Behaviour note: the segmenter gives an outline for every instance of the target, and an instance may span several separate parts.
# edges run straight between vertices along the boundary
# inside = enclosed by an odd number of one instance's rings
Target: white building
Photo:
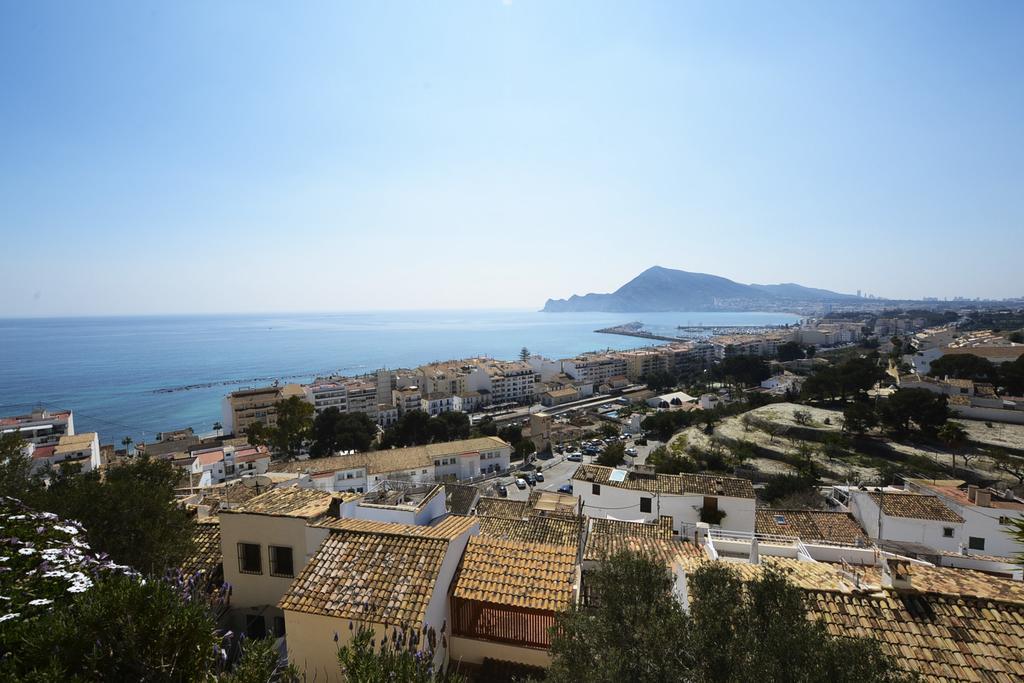
[[[910,479],[905,483],[908,490],[937,496],[943,503],[964,520],[961,542],[965,553],[983,553],[988,556],[1005,557],[1019,557],[1024,551],[1024,546],[1011,534],[1013,521],[1024,519],[1024,502],[1010,493],[969,485],[960,480],[935,481],[920,479]]]
[[[264,475],[269,469],[271,458],[269,451],[265,446],[248,446],[240,448],[228,445],[222,447],[206,449],[193,452],[194,457],[190,472],[199,478],[197,486],[203,487],[217,484],[246,475]]]
[[[632,470],[618,469],[596,465],[580,465],[572,477],[573,493],[582,499],[584,513],[591,517],[609,517],[614,519],[653,522],[664,516],[673,517],[672,528],[685,536],[696,523],[708,520],[724,529],[753,533],[755,526],[755,495],[751,482],[745,479],[703,474],[682,474],[678,475],[656,474],[651,470],[636,468]]]
[[[331,491],[348,491],[363,493],[388,480],[421,484],[445,480],[464,480],[490,473],[507,471],[510,465],[511,445],[495,436],[421,446],[375,451],[295,462],[276,463],[273,467],[274,471],[300,473],[300,486]]]
[[[618,354],[599,353],[595,354],[586,354],[570,359],[562,360],[563,372],[578,381],[598,386],[609,382],[612,378],[627,375],[627,364],[625,358]]]
[[[455,410],[455,399],[453,396],[444,394],[430,394],[432,395],[423,396],[420,401],[420,409],[431,416],[436,416],[442,413]]]
[[[32,463],[32,471],[40,471],[66,463],[78,465],[82,473],[100,469],[101,461],[98,435],[95,431],[80,434],[59,436],[58,443],[38,446],[30,442],[27,451]]]
[[[837,500],[845,499],[846,506],[872,539],[915,544],[942,551],[959,552],[966,545],[964,518],[949,508],[938,496],[909,493],[897,488],[863,490],[853,487],[835,487]]]
[[[38,409],[29,414],[9,417],[0,418],[0,434],[16,433],[27,443],[39,446],[56,445],[62,436],[75,436],[73,416],[72,411],[51,411],[43,409]]]

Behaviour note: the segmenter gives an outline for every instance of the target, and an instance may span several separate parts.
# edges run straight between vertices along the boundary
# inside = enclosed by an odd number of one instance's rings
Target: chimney
[[[985,490],[979,490],[976,492],[975,503],[980,507],[991,507],[991,491]]]
[[[694,540],[697,547],[702,547],[705,545],[710,528],[709,523],[698,522],[695,527],[695,536]]]
[[[758,541],[756,537],[752,537],[751,542],[749,560],[751,564],[759,564],[759,552]]]
[[[979,487],[976,485],[970,484],[972,485],[968,485],[967,492],[968,498],[970,502],[974,503],[976,500],[976,496]]]
[[[907,591],[913,590],[911,575],[911,563],[905,560],[894,558],[883,558],[881,564],[881,583],[883,588],[892,590]]]

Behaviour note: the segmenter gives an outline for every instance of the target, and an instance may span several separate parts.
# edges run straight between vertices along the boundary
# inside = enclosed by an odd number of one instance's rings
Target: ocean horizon
[[[124,436],[151,443],[156,432],[191,427],[198,433],[208,432],[220,417],[221,398],[231,391],[272,382],[304,382],[330,374],[359,375],[381,368],[413,367],[432,361],[478,356],[512,359],[524,348],[551,358],[570,357],[587,351],[636,348],[664,342],[594,332],[599,329],[638,320],[655,333],[674,334],[677,325],[775,325],[799,322],[799,316],[782,313],[747,312],[599,313],[548,313],[524,309],[365,311],[331,313],[191,314],[0,318],[0,416],[27,412],[36,407],[73,409],[76,432],[99,431],[101,442],[119,444]]]

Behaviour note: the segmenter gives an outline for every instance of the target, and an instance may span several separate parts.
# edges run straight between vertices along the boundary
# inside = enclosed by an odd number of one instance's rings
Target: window
[[[1012,518],[1005,516],[1000,516],[997,522],[1001,525],[1010,525],[1012,522]]]
[[[294,576],[292,547],[268,546],[270,562],[270,575],[277,576],[290,577]]]
[[[260,544],[238,543],[239,572],[247,574],[261,574],[262,572]]]
[[[948,538],[952,538],[954,535],[954,528],[950,527],[943,527],[943,537]]]
[[[652,498],[640,498],[640,511],[644,513],[650,513],[652,508]]]
[[[972,550],[979,550],[983,551],[985,548],[985,539],[981,537],[969,537],[969,548]]]
[[[274,636],[278,638],[285,636],[285,620],[283,616],[274,616]]]
[[[592,484],[592,494],[595,495],[600,495],[601,489],[600,485],[598,484]]]

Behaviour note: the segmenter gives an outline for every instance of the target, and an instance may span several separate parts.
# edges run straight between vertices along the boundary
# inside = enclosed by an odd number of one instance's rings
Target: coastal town
[[[173,505],[191,519],[191,539],[177,569],[217,596],[230,589],[218,617],[222,629],[272,643],[282,665],[310,680],[343,680],[337,654],[366,631],[380,638],[393,629],[444,635],[415,646],[437,668],[482,681],[540,679],[560,664],[551,642],[561,615],[597,601],[598,572],[620,552],[641,554],[670,573],[680,607],[688,610],[694,573],[710,566],[728,566],[746,583],[778,568],[806,598],[808,614],[832,636],[868,638],[906,674],[937,680],[1018,680],[1024,671],[1024,343],[1020,332],[978,327],[994,317],[1019,322],[1021,311],[902,311],[808,319],[797,326],[549,360],[524,348],[517,359],[464,358],[366,374],[239,389],[226,395],[214,430],[169,429],[150,442],[103,444],[97,432],[76,432],[72,406],[1,418],[0,426],[39,479],[111,474],[155,461],[175,472]]]

